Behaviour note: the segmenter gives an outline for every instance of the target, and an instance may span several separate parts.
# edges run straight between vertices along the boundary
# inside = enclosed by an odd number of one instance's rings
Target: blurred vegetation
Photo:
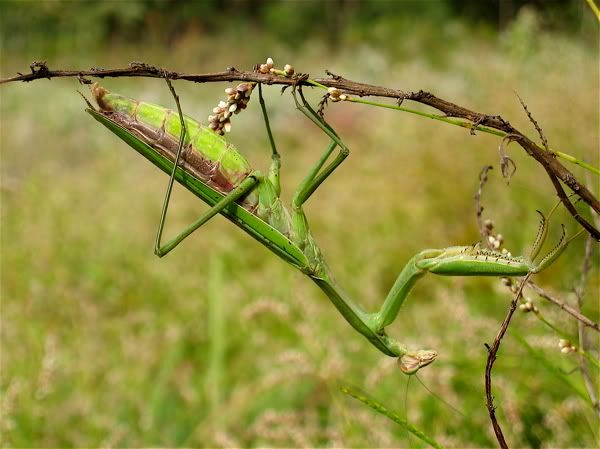
[[[371,39],[374,32],[377,36],[374,41],[385,48],[404,35],[412,35],[414,23],[427,24],[421,32],[430,32],[435,39],[439,27],[458,20],[470,28],[482,27],[503,30],[512,23],[524,5],[534,9],[541,24],[546,30],[575,32],[583,27],[593,30],[596,23],[582,0],[495,0],[483,2],[476,0],[441,0],[433,1],[411,0],[332,0],[326,1],[236,0],[207,0],[195,2],[184,0],[115,1],[95,2],[52,1],[38,2],[5,0],[0,3],[0,20],[5,49],[19,50],[32,45],[41,44],[47,57],[71,50],[73,45],[92,49],[120,42],[137,43],[141,45],[158,42],[168,46],[189,33],[211,35],[215,37],[250,32],[265,32],[282,43],[298,49],[306,39],[327,43],[332,49],[335,45],[358,43]]]
[[[401,375],[393,360],[382,356],[348,326],[313,284],[221,218],[215,219],[164,260],[152,256],[153,239],[167,178],[88,117],[73,78],[0,86],[1,226],[1,443],[3,447],[113,446],[284,447],[418,447],[405,430],[339,392],[339,385],[356,385],[394,410],[405,411],[409,422],[449,447],[496,447],[484,403],[483,375],[486,355],[483,343],[492,341],[512,297],[495,279],[429,277],[417,286],[390,332],[411,347],[438,349],[440,358],[419,375],[426,386],[462,412],[457,414],[414,380]],[[446,99],[489,113],[500,113],[520,129],[534,131],[513,94],[517,90],[543,128],[552,146],[599,166],[598,25],[583,1],[397,2],[336,1],[332,2],[233,1],[73,2],[0,2],[1,77],[26,70],[32,60],[47,60],[50,68],[116,67],[137,60],[189,72],[215,71],[232,65],[247,69],[269,56],[316,76],[326,68],[356,80],[408,90],[427,89]],[[327,109],[328,118],[352,150],[351,156],[309,202],[306,210],[316,237],[340,282],[368,309],[380,303],[406,260],[422,249],[477,241],[473,199],[482,165],[498,163],[497,139],[396,112],[338,103]],[[598,447],[598,420],[590,408],[574,355],[559,354],[558,337],[531,314],[518,314],[511,325],[494,370],[496,406],[508,440],[515,447]],[[526,253],[537,228],[535,209],[549,210],[556,198],[544,171],[513,144],[507,149],[519,167],[509,186],[495,169],[483,195],[486,215],[493,218],[514,255]],[[327,142],[293,107],[289,97],[275,88],[266,91],[272,126],[283,157],[283,196],[288,199]],[[236,120],[230,137],[259,169],[268,166],[268,144],[255,100]],[[580,239],[537,282],[571,302],[583,251]],[[226,86],[176,83],[184,111],[203,120],[218,101]],[[164,82],[148,79],[103,80],[109,89],[149,101],[173,104]],[[195,219],[204,206],[180,189],[176,189],[167,236]],[[600,263],[596,247],[583,313],[599,321]],[[545,317],[576,341],[576,322],[543,301],[535,301]],[[552,225],[550,240],[557,238],[561,221],[574,233],[576,224],[562,211]],[[573,166],[572,170],[600,194],[598,179]],[[596,356],[599,342],[596,333],[589,341]]]

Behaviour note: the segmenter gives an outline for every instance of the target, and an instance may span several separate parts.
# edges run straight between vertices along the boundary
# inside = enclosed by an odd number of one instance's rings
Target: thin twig
[[[50,70],[45,63],[35,63],[30,68],[31,73],[24,74],[0,80],[0,84],[19,81],[33,81],[39,79],[49,79],[57,77],[74,77],[81,78],[86,76],[102,78],[109,77],[147,77],[164,78],[165,74],[171,80],[179,79],[199,83],[233,81],[251,81],[266,84],[276,84],[285,86],[306,85],[325,87],[335,87],[350,95],[386,97],[398,100],[410,100],[430,106],[440,111],[447,117],[456,117],[510,134],[518,136],[516,140],[523,149],[544,167],[560,199],[574,219],[578,221],[595,240],[600,241],[600,231],[579,214],[569,200],[559,181],[563,183],[594,210],[600,216],[600,202],[584,184],[579,182],[573,174],[557,160],[555,153],[545,150],[537,145],[500,116],[489,115],[476,112],[437,97],[426,91],[410,92],[362,83],[346,79],[338,75],[323,79],[309,79],[305,76],[301,78],[287,77],[269,73],[265,74],[254,72],[240,71],[232,67],[225,71],[205,74],[191,74],[168,71],[141,63],[132,63],[128,68],[114,69],[70,70]]]
[[[494,398],[492,394],[492,381],[491,374],[494,362],[495,362],[502,338],[504,337],[516,308],[524,287],[532,273],[528,273],[521,282],[515,297],[511,303],[509,310],[499,330],[493,343],[489,348],[485,372],[485,379],[486,401],[489,414],[495,434],[501,448],[509,449],[505,439],[500,425],[498,422],[495,414],[496,408],[493,403]]]
[[[474,197],[476,206],[476,217],[479,231],[482,239],[482,243],[488,247],[490,247],[489,236],[491,231],[489,226],[486,226],[482,216],[484,208],[481,204],[481,197],[483,192],[483,188],[488,179],[488,171],[493,169],[492,165],[487,165],[482,168],[479,175],[479,183],[477,191]]]
[[[589,271],[591,269],[592,249],[593,241],[589,236],[586,241],[584,258],[581,265],[579,283],[573,288],[577,299],[575,307],[579,313],[583,305],[586,284]],[[597,415],[600,415],[600,405],[596,391],[596,387],[592,380],[587,359],[580,353],[579,359],[582,377],[593,407]],[[578,332],[579,346],[584,353],[588,352],[584,324],[578,321]]]
[[[515,140],[518,140],[518,136],[510,134],[506,134],[502,139],[499,145],[498,150],[501,158],[500,163],[501,170],[503,177],[507,180],[507,184],[509,183],[517,168],[516,164],[511,158],[507,156],[505,149],[505,142],[506,146]]]
[[[575,318],[581,323],[586,326],[593,329],[598,332],[600,332],[600,325],[582,314],[577,310],[567,304],[563,301],[551,294],[546,291],[533,282],[531,281],[527,284],[531,288],[541,297],[547,300],[561,309]]]
[[[523,99],[517,94],[516,94],[519,101],[521,105],[528,117],[530,121],[534,126],[539,136],[546,151],[549,151],[549,148],[547,140],[540,125],[534,118]]]

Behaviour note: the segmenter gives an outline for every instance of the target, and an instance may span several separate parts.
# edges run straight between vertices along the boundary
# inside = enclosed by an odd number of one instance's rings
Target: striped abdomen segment
[[[182,154],[183,159],[192,167],[200,180],[225,195],[241,182],[252,170],[248,161],[231,145],[209,128],[202,125],[189,117],[184,116],[187,131]],[[160,106],[131,99],[109,92],[95,83],[91,89],[100,110],[111,114],[111,118],[127,129],[133,132],[149,145],[168,154],[173,161],[178,147],[181,130],[181,125],[178,113]],[[254,205],[244,205],[250,208]]]

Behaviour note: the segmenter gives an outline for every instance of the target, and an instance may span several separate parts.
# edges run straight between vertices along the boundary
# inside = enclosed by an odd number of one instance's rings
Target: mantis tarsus
[[[449,276],[520,276],[541,271],[552,263],[569,244],[563,235],[559,244],[537,263],[535,262],[546,236],[547,224],[544,218],[529,258],[517,257],[475,246],[456,246],[440,249],[427,249],[414,256],[405,266],[398,276],[379,311],[369,314],[351,300],[333,278],[309,229],[302,206],[349,154],[349,150],[331,126],[313,110],[304,97],[300,87],[292,91],[296,107],[330,138],[330,143],[294,193],[289,213],[280,200],[280,158],[271,131],[260,85],[259,89],[260,103],[271,147],[271,164],[267,176],[252,169],[244,157],[212,129],[184,116],[177,100],[177,111],[123,97],[94,84],[91,90],[100,109],[90,107],[87,112],[159,168],[171,175],[156,240],[155,253],[162,258],[193,232],[217,214],[222,214],[280,257],[300,270],[316,283],[353,328],[363,335],[378,349],[386,355],[399,358],[399,366],[405,374],[413,374],[436,359],[437,353],[431,350],[410,351],[386,334],[385,328],[395,320],[402,304],[417,280],[429,272]],[[172,184],[175,179],[211,207],[181,233],[164,245],[160,242]],[[243,82],[232,95],[247,99],[255,85]]]

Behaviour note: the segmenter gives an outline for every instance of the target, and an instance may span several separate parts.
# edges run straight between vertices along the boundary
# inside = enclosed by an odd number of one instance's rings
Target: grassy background
[[[399,447],[419,445],[401,428],[339,392],[340,384],[361,387],[448,447],[495,447],[484,401],[483,374],[486,355],[483,343],[492,341],[512,297],[496,279],[426,277],[416,288],[389,332],[411,347],[436,348],[440,358],[418,376],[430,389],[461,412],[449,408],[414,379],[408,384],[392,359],[385,358],[350,328],[312,283],[220,217],[214,219],[162,261],[152,255],[153,240],[167,178],[84,114],[76,80],[58,79],[0,87],[1,213],[1,441],[3,446],[207,446],[228,447],[273,446]],[[0,76],[5,77],[45,57],[51,68],[115,67],[137,60],[188,72],[217,71],[231,65],[247,69],[271,55],[278,66],[290,62],[300,71],[318,75],[326,68],[351,79],[408,90],[428,89],[443,98],[491,114],[500,113],[514,125],[535,135],[513,92],[521,94],[553,146],[598,166],[599,106],[597,26],[582,15],[580,26],[569,32],[547,31],[536,10],[525,8],[503,29],[456,20],[406,22],[399,13],[380,20],[370,32],[348,26],[333,49],[321,36],[282,40],[276,32],[238,18],[234,26],[215,31],[191,26],[165,44],[152,36],[133,42],[120,38],[93,46],[65,34],[42,34],[39,27],[23,30],[19,40],[3,33]],[[316,237],[340,282],[368,309],[378,307],[406,260],[424,248],[473,243],[478,237],[472,200],[483,164],[496,165],[484,194],[485,213],[494,219],[513,254],[526,253],[538,227],[535,209],[549,210],[556,197],[542,169],[513,144],[508,151],[519,167],[509,186],[499,177],[497,139],[406,114],[359,105],[337,104],[328,108],[328,118],[354,152],[310,201],[306,210]],[[597,447],[599,422],[591,411],[579,373],[561,374],[577,366],[576,357],[559,354],[558,337],[532,315],[517,314],[505,339],[494,371],[496,404],[508,441],[515,447]],[[327,141],[292,105],[290,96],[270,87],[266,94],[274,132],[283,158],[283,196],[288,199]],[[246,113],[237,116],[230,136],[257,168],[267,169],[269,149],[255,98]],[[555,265],[537,277],[540,284],[570,301],[584,247],[580,238]],[[223,94],[224,85],[175,83],[185,112],[203,121]],[[125,79],[102,82],[108,89],[149,101],[172,104],[168,89],[158,80]],[[196,218],[205,207],[181,188],[176,188],[167,228],[168,236]],[[596,247],[584,313],[599,320],[600,266]],[[545,302],[535,300],[544,315],[576,340],[576,323]],[[549,237],[556,240],[560,221],[574,233],[576,224],[561,211]],[[599,194],[598,177],[570,168]],[[72,4],[64,20],[73,24],[86,9]],[[295,3],[281,3],[280,10],[293,17]]]

